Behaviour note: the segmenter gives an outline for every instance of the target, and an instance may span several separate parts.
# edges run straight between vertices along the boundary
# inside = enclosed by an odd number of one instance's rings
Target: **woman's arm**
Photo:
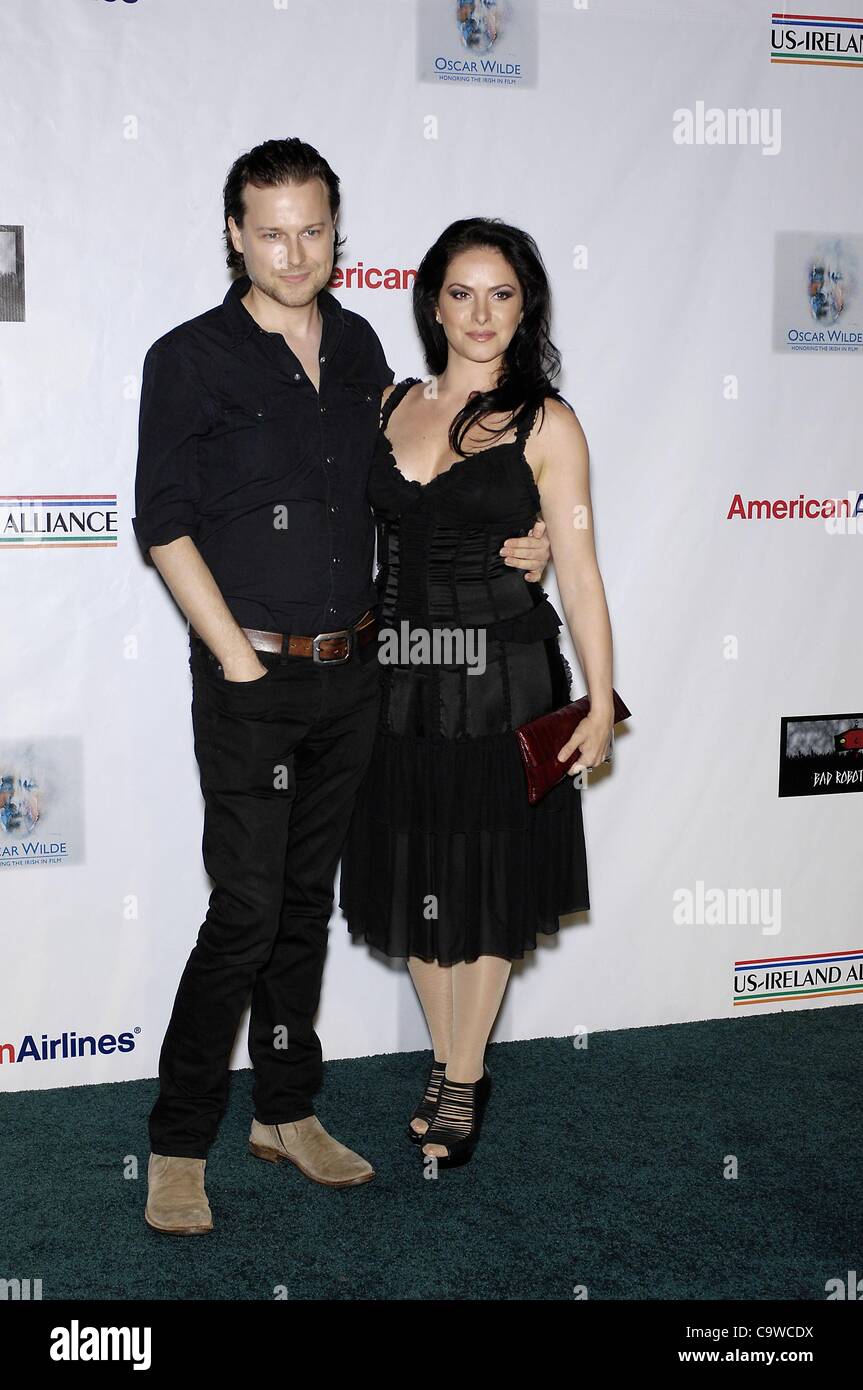
[[[570,774],[597,766],[607,754],[613,726],[612,675],[612,636],[605,592],[596,556],[589,482],[589,453],[587,441],[576,415],[560,401],[546,400],[543,422],[528,441],[530,461],[536,475],[559,591],[572,641],[587,682],[591,711],[557,755],[563,761],[579,748],[581,758],[570,770]]]

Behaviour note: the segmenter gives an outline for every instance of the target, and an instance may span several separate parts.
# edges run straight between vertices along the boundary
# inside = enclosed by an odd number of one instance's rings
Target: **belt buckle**
[[[319,664],[342,663],[348,660],[352,654],[354,635],[353,629],[348,629],[318,634],[313,639],[313,661]],[[320,654],[319,641],[334,638],[335,637],[345,637],[347,645],[345,655],[340,657],[331,657],[325,658]]]

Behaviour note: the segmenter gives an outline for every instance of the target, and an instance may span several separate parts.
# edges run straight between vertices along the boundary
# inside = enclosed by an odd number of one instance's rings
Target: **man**
[[[326,288],[338,256],[339,179],[313,147],[294,139],[268,141],[235,161],[224,188],[227,265],[241,271],[220,305],[163,335],[145,355],[133,528],[189,622],[193,729],[205,808],[202,858],[213,884],[207,914],[180,981],[159,1062],[160,1094],[151,1114],[146,1221],[170,1234],[206,1233],[214,1225],[203,1182],[207,1156],[227,1102],[230,1052],[250,990],[249,1048],[254,1070],[251,1152],[262,1159],[293,1162],[311,1180],[334,1188],[373,1179],[373,1166],[325,1132],[311,1104],[322,1077],[321,1045],[312,1025],[319,1000],[336,868],[359,785],[371,754],[379,696],[372,570],[374,526],[364,490],[378,428],[381,391],[395,379],[375,333],[363,317],[342,308]],[[503,547],[511,562],[537,579],[549,555],[545,539],[515,538]]]

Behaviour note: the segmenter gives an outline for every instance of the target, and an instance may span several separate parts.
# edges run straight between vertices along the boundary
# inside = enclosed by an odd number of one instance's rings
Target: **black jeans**
[[[152,1152],[171,1156],[206,1157],[227,1103],[230,1057],[239,1021],[252,991],[248,1042],[254,1070],[254,1117],[263,1124],[288,1123],[314,1114],[312,1098],[322,1082],[322,1048],[312,1025],[319,1000],[336,871],[357,792],[372,753],[381,692],[375,640],[345,662],[316,663],[308,657],[257,653],[269,672],[252,682],[226,681],[219,663],[199,639],[191,637],[190,664],[193,681],[192,719],[205,810],[202,848],[205,867],[214,884],[207,912],[179,984],[159,1063],[160,1094],[148,1120]]]

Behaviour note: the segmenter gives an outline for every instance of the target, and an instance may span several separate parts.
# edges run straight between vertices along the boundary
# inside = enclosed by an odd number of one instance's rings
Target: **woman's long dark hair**
[[[531,420],[548,396],[563,400],[553,383],[560,370],[560,355],[549,337],[551,303],[548,279],[537,245],[529,234],[498,219],[474,217],[453,222],[443,232],[422,258],[413,286],[413,312],[429,372],[437,377],[447,364],[448,346],[443,326],[436,321],[435,309],[450,261],[464,249],[489,248],[499,251],[515,272],[523,295],[523,317],[504,353],[498,380],[492,390],[474,393],[452,421],[448,440],[455,453],[463,456],[462,442],[471,427],[489,413],[503,413],[509,416],[507,423],[496,431],[481,425],[493,439]]]

